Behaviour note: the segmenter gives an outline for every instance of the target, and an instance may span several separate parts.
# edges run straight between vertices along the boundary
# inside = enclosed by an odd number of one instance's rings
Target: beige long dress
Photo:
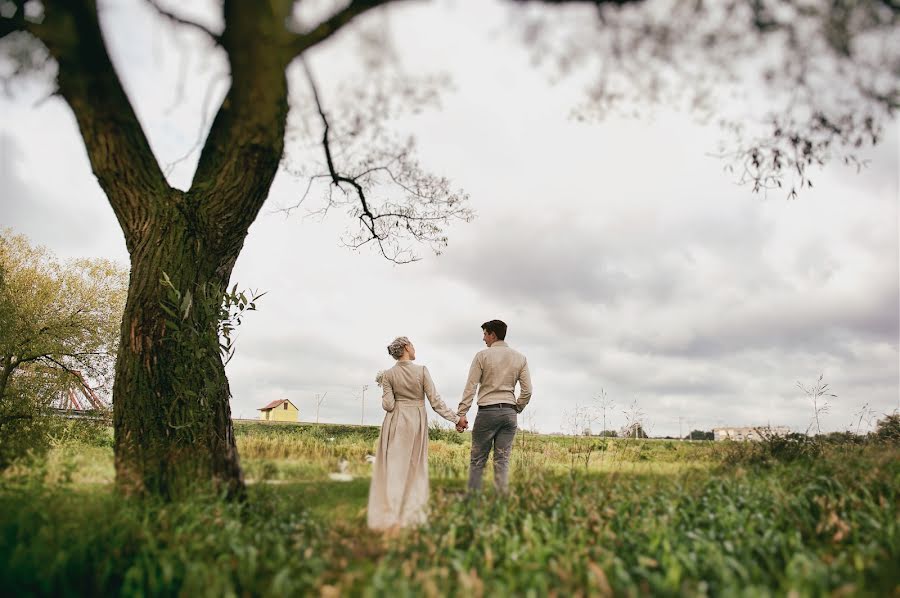
[[[435,412],[455,424],[460,418],[447,407],[436,390],[428,369],[409,361],[398,361],[394,367],[384,373],[382,381],[383,392],[382,405],[386,413],[382,427],[373,468],[368,504],[368,527],[375,529],[385,529],[398,525],[402,527],[418,525],[426,521],[429,495],[428,460],[428,426],[424,400],[426,396]]]

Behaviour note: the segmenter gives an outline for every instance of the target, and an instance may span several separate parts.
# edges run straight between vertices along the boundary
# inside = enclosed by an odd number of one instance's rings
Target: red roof
[[[273,409],[278,407],[284,403],[290,403],[296,410],[297,408],[289,400],[285,399],[280,399],[282,400],[277,400],[273,401],[264,407],[257,410],[264,411]]]

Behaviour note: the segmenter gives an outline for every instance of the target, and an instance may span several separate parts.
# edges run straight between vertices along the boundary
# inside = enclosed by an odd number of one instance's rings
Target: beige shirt
[[[398,361],[394,367],[386,371],[382,379],[382,387],[383,391],[382,404],[384,411],[393,412],[397,401],[405,401],[424,402],[423,392],[428,399],[435,412],[442,417],[455,424],[459,422],[459,417],[448,408],[438,393],[436,389],[427,367],[418,365],[410,361]]]
[[[532,386],[527,361],[524,355],[511,348],[503,341],[496,341],[488,348],[477,353],[472,363],[462,398],[457,411],[460,416],[465,415],[470,408],[477,389],[477,406],[483,406],[504,403],[513,404],[520,413],[529,402],[532,394]],[[520,396],[516,399],[514,391],[517,381],[520,387]]]

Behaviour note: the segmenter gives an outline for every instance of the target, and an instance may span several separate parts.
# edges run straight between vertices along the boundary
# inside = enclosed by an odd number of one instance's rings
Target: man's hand
[[[457,424],[456,423],[456,428],[457,432],[461,432],[465,431],[468,427],[468,422],[466,416],[461,416]]]

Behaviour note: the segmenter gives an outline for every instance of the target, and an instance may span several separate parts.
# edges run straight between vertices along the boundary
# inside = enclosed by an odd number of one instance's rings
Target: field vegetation
[[[464,495],[470,436],[436,428],[431,429],[432,512],[430,525],[391,538],[368,531],[364,524],[370,465],[378,430],[368,427],[238,423],[237,442],[251,490],[243,503],[201,494],[175,503],[125,499],[114,493],[111,433],[104,428],[60,434],[48,454],[15,464],[0,477],[0,586],[20,595],[361,595],[365,596],[630,595],[729,595],[752,596],[896,595],[900,588],[900,454],[896,416],[867,437],[844,434],[811,438],[802,436],[751,443],[725,443],[545,436],[521,432],[515,446],[510,497]],[[342,462],[353,481],[332,481]]]

